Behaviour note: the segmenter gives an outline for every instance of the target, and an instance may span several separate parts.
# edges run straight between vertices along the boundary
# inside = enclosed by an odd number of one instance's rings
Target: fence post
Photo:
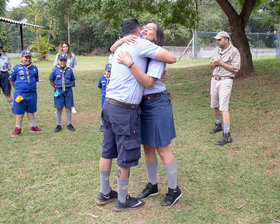
[[[197,33],[195,29],[194,40],[194,53],[193,58],[196,59],[197,59],[197,45],[198,35],[198,31]]]
[[[280,34],[277,34],[277,42],[276,53],[276,57],[280,57]]]

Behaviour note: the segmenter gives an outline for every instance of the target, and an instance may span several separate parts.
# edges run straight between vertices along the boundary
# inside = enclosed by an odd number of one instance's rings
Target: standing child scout
[[[75,128],[72,126],[71,121],[71,109],[74,105],[73,95],[72,88],[75,78],[72,69],[66,66],[67,62],[67,55],[61,52],[58,56],[58,66],[54,68],[53,69],[49,77],[50,83],[54,88],[54,106],[57,110],[56,116],[57,120],[57,126],[54,130],[54,132],[58,132],[62,129],[61,126],[61,119],[63,107],[65,106],[67,121],[67,128],[71,131],[75,131]]]
[[[9,77],[11,84],[15,89],[14,93],[13,112],[16,116],[16,127],[14,131],[11,136],[12,137],[18,136],[21,132],[22,123],[25,111],[27,115],[29,121],[30,127],[30,132],[40,133],[45,131],[37,127],[34,114],[37,110],[37,83],[39,79],[38,74],[38,68],[32,64],[31,59],[31,52],[23,49],[21,59],[22,59],[21,63],[13,67]]]
[[[109,62],[105,67],[105,75],[104,75],[99,79],[98,88],[100,88],[101,92],[101,106],[103,109],[104,100],[105,102],[106,91],[107,83],[108,85],[110,80],[111,68],[112,66]],[[103,126],[101,123],[100,131],[102,131],[103,130]]]

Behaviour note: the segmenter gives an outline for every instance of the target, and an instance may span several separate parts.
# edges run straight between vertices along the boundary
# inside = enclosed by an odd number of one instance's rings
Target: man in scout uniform
[[[39,79],[38,74],[38,70],[36,66],[32,64],[31,59],[31,52],[29,51],[23,50],[21,59],[22,59],[21,63],[13,67],[9,77],[11,84],[15,89],[13,107],[13,111],[16,115],[16,127],[14,131],[11,136],[12,137],[18,136],[21,133],[22,121],[26,111],[30,126],[30,132],[41,133],[45,131],[37,127],[34,114],[37,110],[37,83]]]
[[[3,93],[8,101],[11,108],[12,108],[13,102],[12,96],[11,93],[11,85],[8,78],[9,78],[9,74],[8,71],[12,69],[10,61],[7,56],[6,56],[2,54],[3,48],[3,46],[1,42],[0,44],[0,88],[2,89]]]
[[[210,66],[213,70],[211,82],[211,106],[214,110],[215,123],[215,127],[210,131],[210,134],[214,134],[218,132],[222,131],[221,118],[221,114],[223,115],[224,131],[221,139],[214,144],[222,146],[233,141],[230,132],[230,123],[229,102],[232,88],[233,80],[236,74],[240,68],[240,56],[239,52],[229,41],[230,37],[228,33],[224,31],[221,31],[214,37],[218,45],[215,49],[212,57],[210,62]]]

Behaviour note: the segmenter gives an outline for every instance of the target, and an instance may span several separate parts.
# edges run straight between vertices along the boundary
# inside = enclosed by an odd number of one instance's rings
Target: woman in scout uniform
[[[74,105],[72,87],[74,83],[75,78],[72,69],[66,66],[67,62],[67,55],[63,53],[60,53],[57,58],[58,58],[58,66],[54,68],[53,69],[49,77],[50,83],[54,88],[54,107],[57,108],[56,119],[57,117],[57,126],[54,131],[54,132],[58,132],[62,129],[61,126],[61,118],[63,107],[65,106],[67,121],[67,128],[71,131],[75,131],[75,128],[72,126],[71,121],[71,109]]]
[[[11,136],[12,137],[18,136],[21,132],[22,122],[25,112],[27,112],[27,116],[29,121],[30,127],[30,132],[40,133],[45,131],[36,126],[35,117],[34,113],[37,111],[37,93],[36,91],[37,87],[37,83],[39,79],[38,74],[38,70],[36,66],[32,64],[31,59],[31,52],[29,51],[23,50],[21,59],[23,59],[21,63],[13,67],[9,77],[11,84],[15,89],[14,94],[13,111],[16,115],[16,127],[14,131]]]

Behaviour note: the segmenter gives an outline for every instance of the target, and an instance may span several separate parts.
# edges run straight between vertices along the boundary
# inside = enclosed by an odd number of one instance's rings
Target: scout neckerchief
[[[28,69],[32,66],[32,62],[27,66],[21,62],[20,64],[23,65],[23,66],[26,70],[27,80],[28,78],[28,82],[30,85],[30,77]]]
[[[58,67],[60,71],[62,74],[62,90],[65,91],[65,74],[67,67],[66,65],[64,68],[58,65]]]

